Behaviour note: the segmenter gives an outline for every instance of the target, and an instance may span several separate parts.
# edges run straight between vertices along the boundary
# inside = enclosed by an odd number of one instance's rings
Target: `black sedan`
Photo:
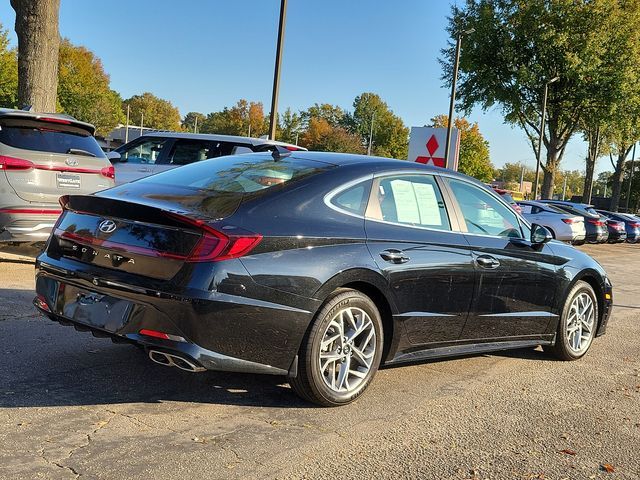
[[[586,353],[595,337],[604,333],[612,305],[612,287],[603,268],[588,255],[554,240],[543,226],[529,225],[495,194],[476,181],[455,172],[402,161],[352,155],[277,151],[202,161],[91,195],[72,195],[62,198],[63,211],[43,253],[36,259],[36,307],[53,320],[121,342],[131,342],[144,347],[152,361],[190,371],[218,370],[285,375],[299,396],[328,407],[350,403],[366,389],[381,364],[392,365],[432,358],[540,345],[558,358],[575,361]]]

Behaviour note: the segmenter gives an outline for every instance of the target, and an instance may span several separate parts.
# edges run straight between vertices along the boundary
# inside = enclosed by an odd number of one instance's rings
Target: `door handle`
[[[379,253],[381,258],[388,262],[396,264],[402,264],[408,262],[411,258],[407,256],[400,250],[394,249],[389,249]]]
[[[495,258],[491,256],[487,255],[481,255],[476,257],[476,263],[481,267],[489,269],[494,269],[500,266],[500,262]]]

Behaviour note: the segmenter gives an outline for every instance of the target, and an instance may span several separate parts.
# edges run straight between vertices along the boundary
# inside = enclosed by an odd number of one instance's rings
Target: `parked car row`
[[[636,243],[640,241],[640,218],[630,214],[619,213],[597,210],[591,205],[580,203],[557,200],[541,200],[537,201],[522,201],[518,202],[524,217],[531,222],[545,226],[556,239],[576,245],[587,243]]]

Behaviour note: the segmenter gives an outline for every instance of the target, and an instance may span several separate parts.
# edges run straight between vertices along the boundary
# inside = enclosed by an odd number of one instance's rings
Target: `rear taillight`
[[[636,228],[640,227],[640,223],[629,223],[628,225],[632,228]]]
[[[100,175],[101,175],[107,178],[114,179],[115,179],[115,170],[114,166],[110,165],[112,166],[105,167],[100,170]]]
[[[35,166],[32,162],[28,160],[11,157],[5,156],[0,155],[0,170],[26,170],[34,168]]]
[[[184,260],[190,262],[218,261],[241,257],[245,255],[258,245],[262,238],[260,234],[249,233],[235,234],[229,235],[218,231],[201,220],[194,219],[180,215],[171,213],[167,213],[168,216],[181,223],[195,227],[202,232],[202,236],[189,255]]]
[[[605,225],[604,222],[601,221],[596,219],[587,219],[587,222],[596,226],[603,226]]]
[[[566,224],[573,224],[575,222],[574,219],[570,218],[563,218],[562,221],[563,222]]]

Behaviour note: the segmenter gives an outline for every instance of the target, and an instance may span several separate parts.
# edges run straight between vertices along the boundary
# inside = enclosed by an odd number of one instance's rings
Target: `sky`
[[[95,0],[61,0],[59,32],[73,43],[87,47],[99,57],[111,79],[111,87],[125,98],[148,91],[173,103],[183,115],[190,111],[208,113],[236,103],[240,98],[262,102],[268,112],[270,104],[280,1],[276,0],[112,0],[103,3]],[[332,103],[351,111],[354,98],[364,92],[376,92],[408,126],[423,126],[435,115],[448,112],[450,90],[441,81],[440,50],[447,45],[448,36],[445,29],[453,0],[289,0],[278,110],[302,110],[315,103]],[[521,161],[535,169],[535,156],[522,130],[504,123],[500,108],[484,112],[475,109],[467,118],[477,123],[490,146],[491,159],[495,166]],[[577,136],[568,145],[561,168],[583,170],[587,145]],[[13,43],[17,43],[13,30],[15,15],[7,0],[0,3],[0,23],[10,30]],[[596,172],[611,169],[605,159],[600,159]]]

